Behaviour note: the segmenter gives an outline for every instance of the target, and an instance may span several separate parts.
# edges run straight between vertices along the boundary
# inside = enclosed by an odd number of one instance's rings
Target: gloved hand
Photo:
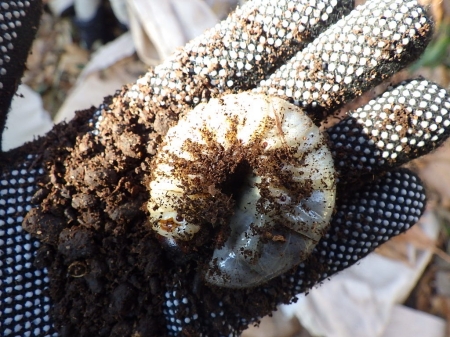
[[[224,94],[253,90],[282,98],[301,107],[318,123],[345,103],[386,79],[418,57],[431,37],[433,24],[423,9],[414,1],[372,1],[348,14],[353,4],[349,1],[285,2],[255,1],[248,3],[215,28],[193,41],[135,83],[106,99],[101,107],[80,112],[70,124],[57,126],[46,137],[2,155],[0,189],[0,246],[2,250],[1,268],[0,309],[4,335],[37,336],[56,335],[55,328],[62,336],[182,336],[210,336],[237,335],[250,323],[275,309],[277,304],[289,302],[296,294],[309,291],[314,285],[355,263],[392,237],[401,233],[417,222],[425,206],[424,189],[415,174],[397,167],[432,150],[448,137],[450,98],[445,90],[426,80],[413,80],[391,88],[326,131],[337,170],[337,202],[330,226],[309,257],[287,272],[256,287],[240,289],[212,286],[204,281],[204,272],[222,232],[208,225],[186,243],[161,238],[153,232],[147,220],[151,161],[169,127],[177,123],[178,117],[199,103]],[[2,6],[3,19],[12,10]],[[21,228],[22,224],[40,243]],[[9,6],[18,5],[20,1],[9,1]],[[28,1],[30,8],[40,3]],[[11,43],[21,40],[14,36]]]

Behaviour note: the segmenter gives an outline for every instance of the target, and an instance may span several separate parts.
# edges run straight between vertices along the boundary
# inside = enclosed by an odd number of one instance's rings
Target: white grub
[[[231,230],[223,231],[226,241],[216,248],[204,278],[208,283],[224,287],[241,288],[253,286],[263,283],[297,265],[308,256],[327,227],[334,207],[335,191],[335,175],[332,157],[322,134],[301,109],[281,99],[253,93],[243,93],[212,100],[206,104],[200,104],[170,129],[153,163],[149,208],[152,227],[158,234],[171,239],[188,241],[204,226],[230,226]],[[231,186],[236,195],[225,195],[220,189],[243,161],[250,167],[240,186]],[[226,202],[232,197],[236,202],[226,215],[211,212],[210,209],[226,209]]]

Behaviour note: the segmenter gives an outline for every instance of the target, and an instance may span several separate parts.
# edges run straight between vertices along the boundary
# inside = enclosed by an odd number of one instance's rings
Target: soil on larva
[[[201,323],[183,333],[194,336],[203,333],[209,336],[229,335],[229,323],[235,327],[246,328],[247,324],[237,319],[237,315],[249,321],[271,312],[279,302],[289,302],[292,294],[285,293],[282,279],[273,279],[267,287],[268,293],[258,288],[241,290],[218,289],[207,286],[199,276],[218,241],[223,240],[216,228],[206,227],[188,243],[171,249],[163,239],[157,237],[149,225],[147,207],[151,159],[167,128],[155,127],[155,125],[170,125],[177,118],[170,114],[152,113],[128,106],[124,89],[120,94],[104,101],[111,108],[101,114],[97,136],[92,132],[95,120],[91,120],[94,110],[80,111],[72,122],[58,126],[46,137],[21,150],[28,152],[37,150],[43,153],[36,164],[44,167],[47,174],[33,200],[37,206],[28,214],[23,223],[24,228],[42,242],[35,264],[48,268],[50,280],[49,294],[54,304],[51,314],[61,336],[164,336],[167,332],[162,309],[166,289],[177,286],[180,298],[187,298],[193,303],[190,313],[179,312],[180,319],[197,314]],[[210,312],[217,312],[218,301],[223,301],[224,317],[211,318]]]

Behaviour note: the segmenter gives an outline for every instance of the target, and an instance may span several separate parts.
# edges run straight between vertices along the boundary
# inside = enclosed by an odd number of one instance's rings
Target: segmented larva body
[[[225,238],[216,248],[205,275],[206,282],[225,287],[247,287],[260,284],[280,274],[301,262],[311,252],[327,227],[333,210],[335,197],[335,178],[333,161],[325,139],[317,127],[301,109],[281,99],[253,93],[243,93],[210,100],[208,104],[201,104],[186,114],[167,134],[164,142],[154,159],[149,205],[150,217],[153,228],[159,235],[178,240],[189,240],[204,226],[222,226],[221,236]],[[239,183],[233,182],[232,175],[242,176]]]

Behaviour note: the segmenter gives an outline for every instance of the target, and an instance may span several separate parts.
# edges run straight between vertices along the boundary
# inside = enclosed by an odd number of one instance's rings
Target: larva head
[[[197,233],[200,227],[196,225],[188,223],[184,218],[175,212],[164,212],[164,214],[158,219],[153,222],[153,228],[159,235],[170,238],[179,239],[185,241],[190,240],[195,233]]]
[[[281,99],[252,93],[243,93],[210,100],[209,104],[200,104],[169,130],[164,143],[154,159],[153,179],[150,185],[151,195],[149,207],[153,228],[161,235],[174,239],[189,240],[204,226],[214,226],[227,229],[220,231],[222,245],[215,250],[204,279],[209,283],[225,287],[246,287],[258,285],[276,276],[298,264],[310,253],[328,225],[334,207],[335,187],[333,162],[324,137],[301,109]],[[243,164],[249,168],[238,184],[229,177],[239,171]]]

